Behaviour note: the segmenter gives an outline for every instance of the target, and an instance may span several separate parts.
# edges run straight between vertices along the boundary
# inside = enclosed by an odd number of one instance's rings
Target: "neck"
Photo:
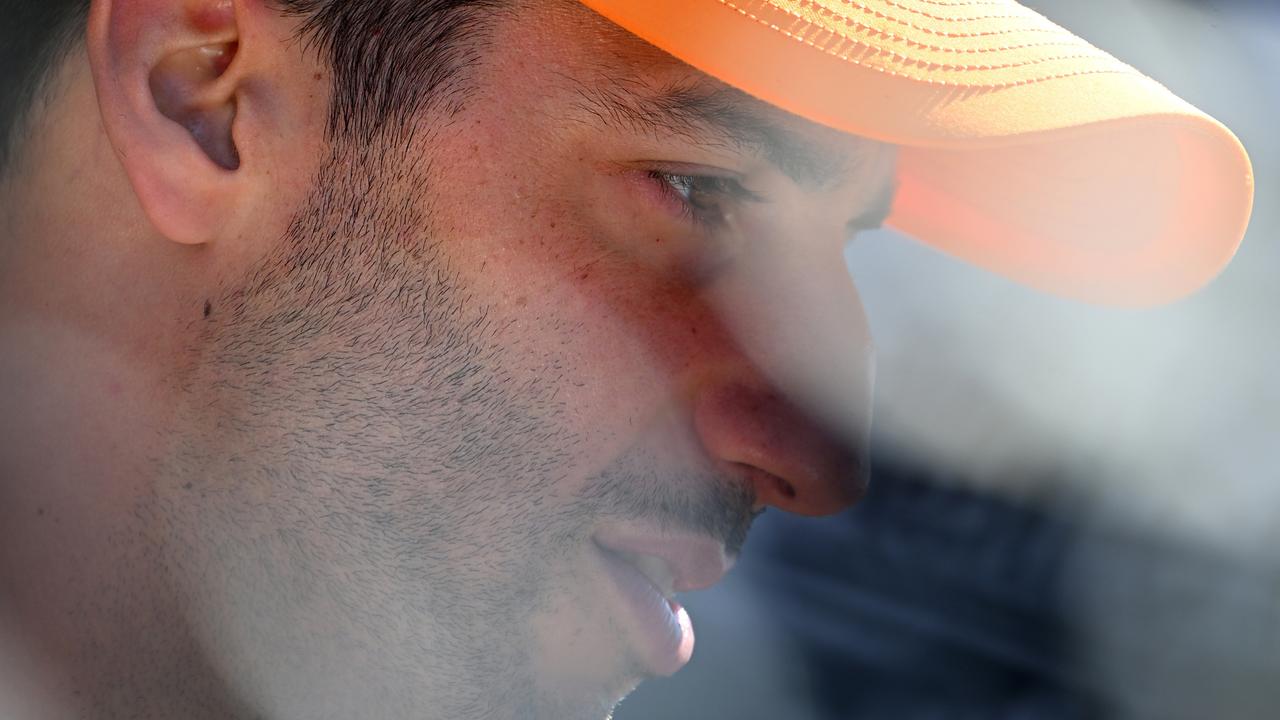
[[[157,455],[168,440],[173,380],[159,369],[181,349],[182,330],[201,310],[176,307],[186,295],[179,271],[191,251],[156,238],[138,207],[124,173],[100,125],[94,91],[85,64],[72,57],[60,75],[46,109],[31,119],[31,134],[0,188],[0,716],[17,720],[49,716],[228,719],[241,716],[223,701],[225,693],[190,634],[181,602],[165,580],[162,533],[150,511]]]

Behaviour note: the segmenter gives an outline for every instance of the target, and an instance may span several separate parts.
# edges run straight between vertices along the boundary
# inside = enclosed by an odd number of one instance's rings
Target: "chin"
[[[570,693],[562,691],[552,697],[542,696],[534,707],[515,713],[517,720],[610,720],[616,707],[641,683],[638,679],[621,682],[605,691],[593,693]]]
[[[534,706],[517,710],[513,715],[514,720],[611,720],[615,708],[620,703],[622,698],[618,698],[611,701],[593,701],[573,703],[555,702],[541,702]]]

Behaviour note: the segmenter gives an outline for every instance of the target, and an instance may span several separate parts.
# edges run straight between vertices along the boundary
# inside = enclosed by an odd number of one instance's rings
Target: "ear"
[[[252,126],[267,119],[253,109],[264,86],[251,82],[258,70],[250,60],[253,42],[267,42],[267,35],[248,32],[254,22],[262,21],[263,0],[94,0],[91,6],[86,41],[105,131],[125,170],[143,210],[157,231],[170,240],[188,244],[207,243],[233,231],[246,200],[252,198],[254,157],[244,152],[253,146],[252,136],[267,129]]]

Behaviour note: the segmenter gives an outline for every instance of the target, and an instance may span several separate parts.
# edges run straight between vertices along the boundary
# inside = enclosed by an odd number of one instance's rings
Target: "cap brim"
[[[789,112],[847,132],[900,145],[899,192],[889,224],[941,250],[1044,290],[1097,302],[1142,305],[1169,301],[1202,286],[1225,266],[1244,235],[1252,205],[1253,179],[1248,156],[1231,131],[1150,79],[1032,11],[1011,2],[953,3],[923,0],[581,0],[601,15],[694,67]]]

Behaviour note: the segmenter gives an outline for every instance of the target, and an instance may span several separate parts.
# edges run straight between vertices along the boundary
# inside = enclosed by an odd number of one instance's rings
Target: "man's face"
[[[163,518],[167,566],[215,670],[252,704],[298,716],[599,718],[643,677],[674,672],[693,649],[688,623],[650,588],[629,589],[629,565],[677,589],[713,583],[740,548],[752,519],[764,506],[815,514],[845,508],[862,488],[872,363],[865,323],[841,254],[851,231],[881,210],[893,168],[892,149],[804,122],[719,85],[569,3],[499,16],[463,94],[371,146],[338,144],[279,246],[232,278],[193,335],[194,364],[179,373],[182,421],[149,510]]]

